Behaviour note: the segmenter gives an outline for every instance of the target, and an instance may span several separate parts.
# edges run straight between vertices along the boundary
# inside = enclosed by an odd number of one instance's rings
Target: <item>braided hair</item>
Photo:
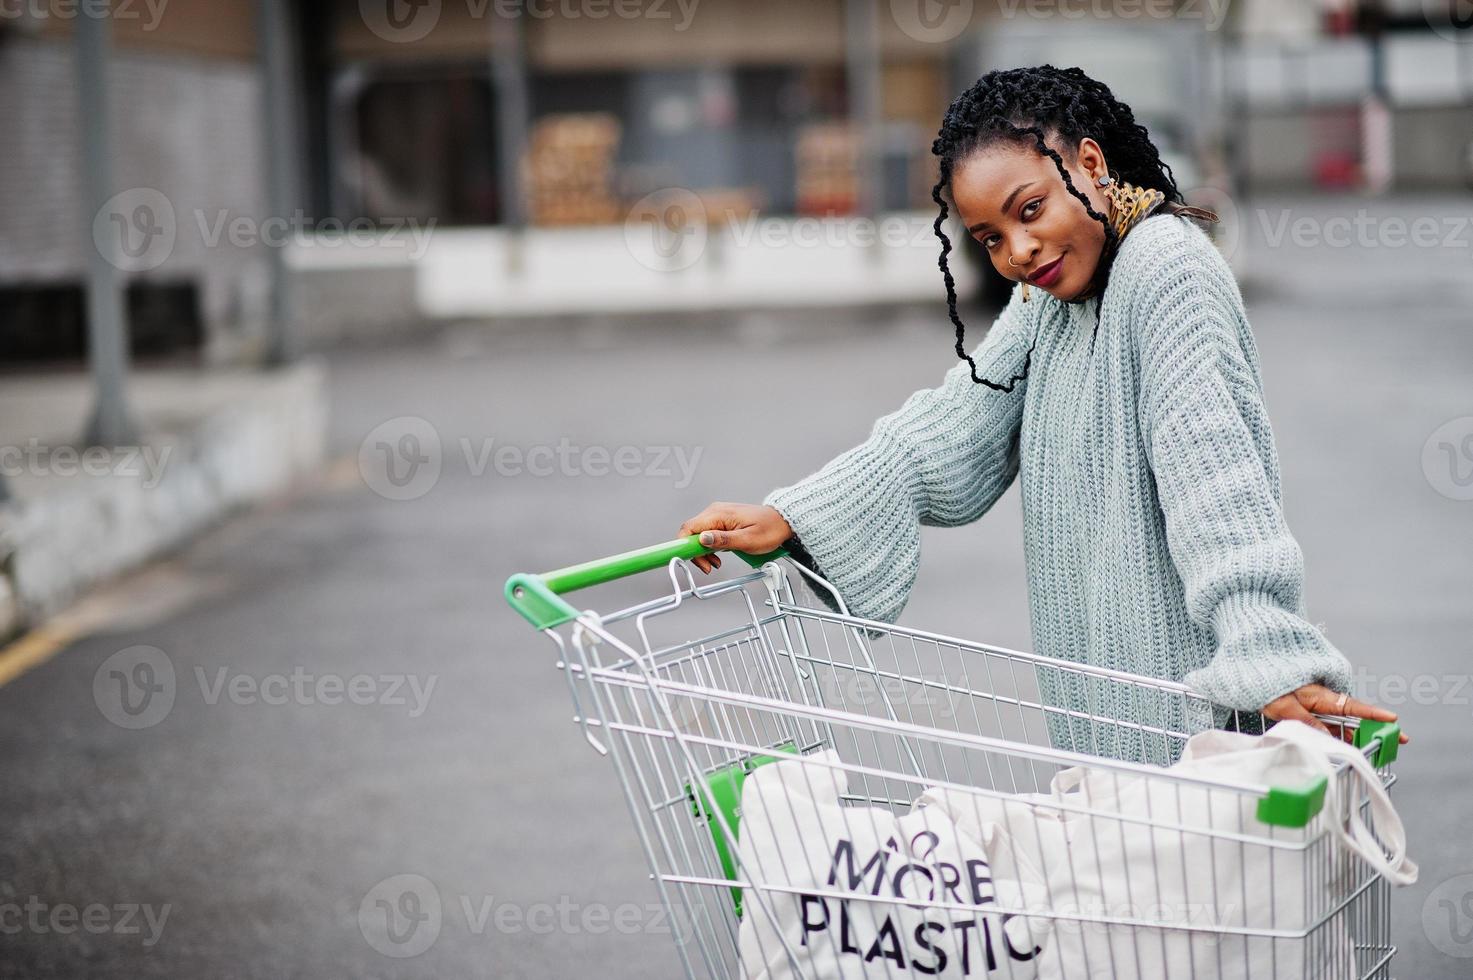
[[[989,71],[950,104],[931,151],[940,158],[940,177],[931,194],[940,211],[932,227],[942,244],[938,265],[944,276],[950,317],[956,328],[956,354],[970,364],[972,381],[1009,393],[1027,374],[1036,337],[1025,358],[1023,372],[1002,384],[977,376],[976,363],[964,348],[964,326],[958,314],[955,283],[947,261],[953,245],[941,228],[949,213],[941,192],[948,187],[957,164],[980,149],[1001,142],[1032,147],[1053,160],[1068,191],[1082,203],[1088,215],[1102,224],[1107,242],[1085,295],[1099,299],[1120,239],[1106,215],[1094,210],[1088,197],[1075,187],[1059,153],[1045,142],[1046,135],[1060,138],[1071,155],[1081,138],[1091,137],[1100,145],[1120,180],[1145,188],[1160,190],[1165,196],[1163,207],[1174,212],[1183,201],[1170,167],[1162,161],[1145,128],[1135,121],[1131,108],[1114,97],[1108,87],[1076,68],[1059,68],[1046,64],[1033,67]]]

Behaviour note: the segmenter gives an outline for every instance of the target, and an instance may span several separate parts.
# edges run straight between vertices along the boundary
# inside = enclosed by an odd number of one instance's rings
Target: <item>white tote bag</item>
[[[1041,980],[1118,977],[1286,978],[1355,976],[1354,951],[1342,915],[1303,939],[1234,934],[1231,930],[1303,930],[1332,907],[1331,896],[1343,893],[1352,853],[1395,884],[1415,882],[1418,868],[1406,855],[1404,829],[1376,774],[1359,750],[1300,722],[1281,722],[1261,736],[1213,730],[1192,737],[1172,776],[1287,787],[1307,785],[1322,775],[1330,777],[1321,815],[1302,830],[1273,829],[1256,820],[1256,797],[1173,779],[1137,776],[1103,768],[1074,768],[1057,773],[1050,794],[1000,803],[968,796],[969,813],[948,804],[962,830],[996,821],[1009,831],[992,839],[1007,851],[989,852],[998,868],[1019,851],[1044,870],[1050,908],[1060,915],[1037,962]],[[1356,807],[1344,806],[1333,773],[1337,760],[1349,765],[1367,796],[1384,852]],[[1301,847],[1328,829],[1334,846]],[[1152,926],[1090,921],[1092,916],[1127,919]],[[1016,809],[1021,803],[1038,817],[1034,829]]]
[[[810,756],[787,758],[756,768],[744,781],[738,839],[739,873],[752,885],[744,890],[738,945],[744,974],[752,978],[969,977],[1028,980],[1037,976],[1036,961],[1047,942],[1048,920],[1002,914],[996,907],[1039,907],[1043,884],[1018,882],[994,876],[983,842],[961,832],[940,807],[917,807],[900,817],[885,808],[844,804],[848,781],[838,755],[830,749]],[[973,906],[975,910],[935,908],[937,902]]]

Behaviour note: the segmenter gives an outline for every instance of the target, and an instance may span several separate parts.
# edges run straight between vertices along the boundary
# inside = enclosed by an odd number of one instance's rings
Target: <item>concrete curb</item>
[[[306,362],[260,376],[260,383],[167,443],[168,459],[153,479],[142,473],[57,481],[56,488],[34,498],[14,500],[0,509],[0,640],[37,623],[74,600],[88,587],[163,553],[235,509],[281,491],[322,463],[325,451],[327,401],[324,370],[316,363]]]

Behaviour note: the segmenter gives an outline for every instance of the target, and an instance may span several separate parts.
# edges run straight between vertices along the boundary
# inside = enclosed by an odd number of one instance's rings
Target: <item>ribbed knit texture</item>
[[[1257,349],[1231,269],[1206,234],[1187,219],[1162,212],[1142,220],[1122,241],[1095,322],[1095,300],[1067,304],[1036,288],[1024,304],[1019,286],[974,354],[978,375],[1000,381],[1021,373],[1026,350],[1037,335],[1029,376],[1008,394],[972,382],[964,361],[949,370],[940,386],[914,392],[897,411],[877,419],[868,438],[795,484],[774,490],[763,500],[783,514],[823,575],[858,616],[894,623],[905,605],[920,565],[920,526],[956,527],[978,520],[1020,476],[1033,645],[1047,656],[1184,682],[1219,705],[1251,711],[1309,682],[1349,691],[1351,665],[1305,617],[1302,552],[1283,520],[1277,453],[1263,398]],[[1173,700],[1049,671],[1039,676],[1044,703],[1145,725],[1189,726]],[[1160,740],[1053,716],[1050,735],[1063,747],[1159,762],[1171,760]]]

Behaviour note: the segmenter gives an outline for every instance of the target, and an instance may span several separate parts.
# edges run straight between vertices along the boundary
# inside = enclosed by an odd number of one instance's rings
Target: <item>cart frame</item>
[[[614,765],[660,899],[670,913],[683,970],[690,978],[740,976],[739,940],[744,916],[755,915],[776,928],[781,901],[797,897],[775,876],[745,865],[739,854],[742,782],[755,768],[794,755],[811,764],[818,749],[836,750],[852,804],[906,812],[921,791],[938,788],[986,802],[1044,790],[1062,769],[1081,766],[1123,777],[1170,781],[1178,797],[1194,789],[1240,798],[1251,815],[1229,832],[1152,817],[1149,832],[1196,840],[1210,836],[1212,848],[1255,848],[1313,873],[1296,908],[1277,908],[1274,894],[1242,894],[1245,920],[1229,925],[1132,910],[1081,909],[989,906],[988,914],[1043,916],[1058,926],[1111,931],[1110,958],[1119,935],[1130,935],[1138,964],[1179,941],[1268,946],[1276,968],[1282,947],[1305,964],[1305,977],[1390,977],[1389,884],[1360,859],[1336,850],[1331,827],[1355,809],[1367,820],[1368,799],[1348,767],[1305,787],[1241,784],[1165,773],[1191,733],[1238,724],[1237,713],[1211,704],[1184,685],[853,616],[835,587],[779,550],[763,555],[738,554],[753,570],[699,586],[687,559],[714,552],[692,536],[546,573],[512,575],[504,589],[508,603],[553,641],[584,739]],[[563,594],[662,567],[668,572],[670,592],[605,615],[572,606]],[[1354,739],[1389,789],[1401,730],[1394,724],[1321,715]],[[718,628],[694,640],[656,641],[650,628],[697,613],[716,615]],[[1059,704],[1043,696],[1051,680],[1064,680],[1085,703]],[[980,915],[976,905],[941,900],[926,903],[937,914]],[[779,937],[793,975],[805,975],[800,951]],[[1099,712],[1100,705],[1120,706],[1122,694],[1131,700],[1131,718]],[[817,891],[822,900],[854,901],[853,893]],[[1324,810],[1328,791],[1338,810]]]

